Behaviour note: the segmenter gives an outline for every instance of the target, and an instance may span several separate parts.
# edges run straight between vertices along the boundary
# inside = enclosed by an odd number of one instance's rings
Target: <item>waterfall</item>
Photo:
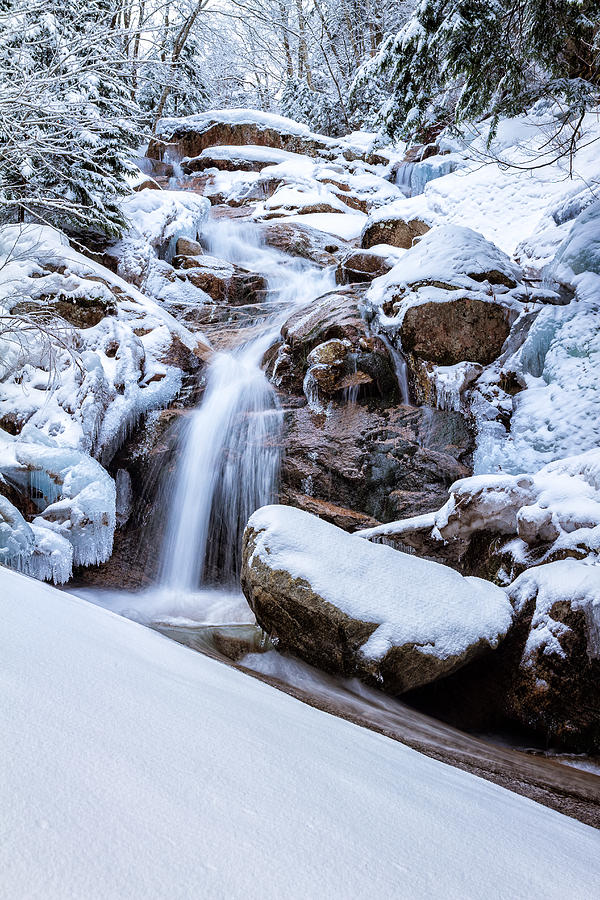
[[[242,533],[248,518],[258,507],[275,501],[279,469],[279,441],[283,418],[275,392],[259,366],[264,353],[277,337],[283,322],[297,305],[303,305],[333,287],[333,274],[301,260],[294,260],[261,244],[258,230],[251,223],[211,222],[202,237],[210,253],[266,275],[269,287],[268,302],[274,313],[265,320],[259,336],[235,351],[216,353],[206,373],[206,387],[201,404],[191,415],[181,437],[177,468],[169,495],[168,520],[161,561],[161,586],[179,594],[192,592],[205,583],[234,584],[239,578]]]
[[[253,342],[239,353],[218,353],[209,369],[206,391],[201,405],[191,418],[184,436],[164,544],[161,581],[165,586],[182,591],[192,591],[209,575],[213,581],[216,570],[221,570],[219,581],[235,580],[239,575],[239,547],[244,526],[255,509],[274,500],[279,464],[278,440],[282,419],[275,395],[260,368],[261,348]]]
[[[412,197],[412,179],[413,171],[415,167],[415,163],[411,162],[401,163],[396,173],[396,184],[406,197]]]

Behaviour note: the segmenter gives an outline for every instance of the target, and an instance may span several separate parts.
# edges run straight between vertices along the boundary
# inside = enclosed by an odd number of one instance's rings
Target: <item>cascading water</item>
[[[259,366],[264,353],[277,337],[283,320],[289,315],[291,307],[305,303],[331,288],[333,276],[305,263],[288,259],[278,252],[262,246],[255,225],[218,222],[210,225],[203,237],[210,253],[267,275],[269,289],[267,304],[274,312],[263,321],[259,336],[236,351],[216,353],[208,371],[205,394],[200,406],[193,414],[183,436],[164,545],[160,580],[163,587],[179,594],[196,590],[202,583],[234,585],[239,579],[241,538],[245,525],[253,510],[275,500],[279,465],[279,438],[283,417],[274,391]]]
[[[206,391],[202,404],[192,417],[184,436],[164,547],[161,580],[166,587],[181,591],[194,591],[208,574],[211,580],[224,581],[237,580],[239,573],[239,549],[241,533],[251,513],[257,508],[273,500],[279,465],[278,439],[282,417],[271,388],[259,367],[262,341],[251,344],[239,353],[219,353],[210,367]]]
[[[393,363],[396,378],[400,395],[400,400],[402,404],[410,405],[410,391],[408,373],[408,367],[403,354],[392,343],[388,336],[382,332],[378,332],[378,336],[387,348]]]

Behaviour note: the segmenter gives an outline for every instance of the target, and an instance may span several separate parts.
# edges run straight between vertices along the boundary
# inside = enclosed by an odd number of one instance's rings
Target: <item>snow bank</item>
[[[479,578],[465,578],[452,569],[381,545],[370,544],[298,509],[282,506],[267,506],[257,511],[249,520],[248,528],[258,532],[254,552],[270,569],[287,572],[295,579],[304,579],[315,593],[353,619],[380,624],[361,650],[367,659],[382,659],[392,646],[416,645],[421,653],[445,659],[462,655],[467,649],[482,639],[495,647],[510,625],[512,618],[510,605],[503,590]]]
[[[0,683],[3,774],[0,784],[4,837],[0,850],[3,890],[10,896],[110,898],[191,897],[291,896],[340,898],[406,895],[419,900],[436,896],[538,896],[584,900],[594,895],[600,875],[597,831],[483,780],[422,756],[401,744],[324,713],[131,622],[11,572],[0,570],[3,676]]]
[[[582,122],[579,148],[575,157],[571,178],[569,157],[552,161],[558,153],[548,138],[555,125],[555,111],[539,108],[516,118],[501,120],[495,137],[488,147],[489,121],[475,126],[459,141],[442,138],[442,146],[463,158],[462,168],[427,182],[421,195],[394,203],[394,212],[406,219],[416,217],[428,222],[464,225],[478,231],[509,254],[516,254],[522,263],[540,267],[549,262],[569,231],[576,215],[595,199],[595,186],[600,180],[600,160],[597,150],[597,139],[600,135],[600,123],[595,112],[588,113]],[[545,159],[548,166],[536,168]]]

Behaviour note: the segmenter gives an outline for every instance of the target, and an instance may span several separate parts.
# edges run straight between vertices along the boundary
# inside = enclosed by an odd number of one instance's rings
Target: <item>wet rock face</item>
[[[473,440],[462,414],[400,405],[398,388],[387,346],[375,335],[371,335],[360,311],[361,292],[351,289],[331,292],[292,316],[282,327],[283,342],[270,349],[265,358],[265,370],[279,393],[285,411],[280,501],[314,512],[321,503],[317,514],[342,527],[361,528],[365,520],[387,521],[432,511],[444,503],[450,483],[469,474]]]
[[[465,360],[487,365],[499,356],[503,345],[510,332],[511,325],[517,316],[516,312],[501,304],[466,297],[440,302],[428,302],[413,306],[406,311],[401,328],[402,348],[418,357],[440,365],[454,365]]]
[[[309,400],[314,399],[313,407],[316,411],[324,403],[346,391],[364,395],[368,394],[397,399],[397,384],[386,345],[376,336],[371,335],[361,315],[361,294],[351,288],[327,293],[289,318],[282,328],[283,345],[279,347],[277,355],[272,358],[268,371],[275,385],[297,391],[300,386]]]
[[[375,521],[386,522],[435,510],[446,500],[448,487],[453,481],[470,474],[471,437],[460,414],[435,411],[433,422],[427,421],[427,446],[421,446],[424,421],[422,409],[400,406],[384,409],[373,402],[333,407],[328,416],[314,414],[306,403],[285,408],[280,501],[313,512],[349,531],[369,526]]]
[[[382,219],[367,224],[361,236],[361,248],[367,249],[379,244],[385,244],[404,249],[408,249],[412,247],[415,240],[430,230],[430,226],[418,219],[405,220],[399,217],[392,217],[388,219]]]

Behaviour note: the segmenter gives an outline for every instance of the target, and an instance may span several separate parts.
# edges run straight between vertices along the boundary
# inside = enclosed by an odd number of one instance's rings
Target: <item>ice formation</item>
[[[2,559],[27,574],[61,583],[69,579],[73,565],[87,565],[105,561],[111,554],[115,522],[115,485],[105,468],[132,427],[149,411],[168,405],[180,390],[182,371],[166,361],[174,337],[193,350],[199,339],[144,294],[105,268],[74,251],[62,234],[47,226],[7,226],[0,235],[0,254],[4,276],[0,289],[2,372],[0,395],[3,416],[14,423],[15,435],[0,430],[0,473],[11,488],[22,493],[38,508],[38,515],[29,524],[3,499],[4,524],[1,531]],[[141,194],[167,194],[159,205],[144,196],[130,204],[149,243],[153,226],[156,243],[172,241],[181,227],[188,234],[206,217],[207,200],[189,195],[169,201],[168,192],[146,191]],[[79,326],[52,318],[55,302],[72,305],[82,318]],[[28,305],[28,319],[12,313],[25,300]],[[89,308],[97,311],[89,323],[84,316]],[[12,529],[19,539],[10,540],[6,529]],[[36,320],[50,325],[34,328]]]

